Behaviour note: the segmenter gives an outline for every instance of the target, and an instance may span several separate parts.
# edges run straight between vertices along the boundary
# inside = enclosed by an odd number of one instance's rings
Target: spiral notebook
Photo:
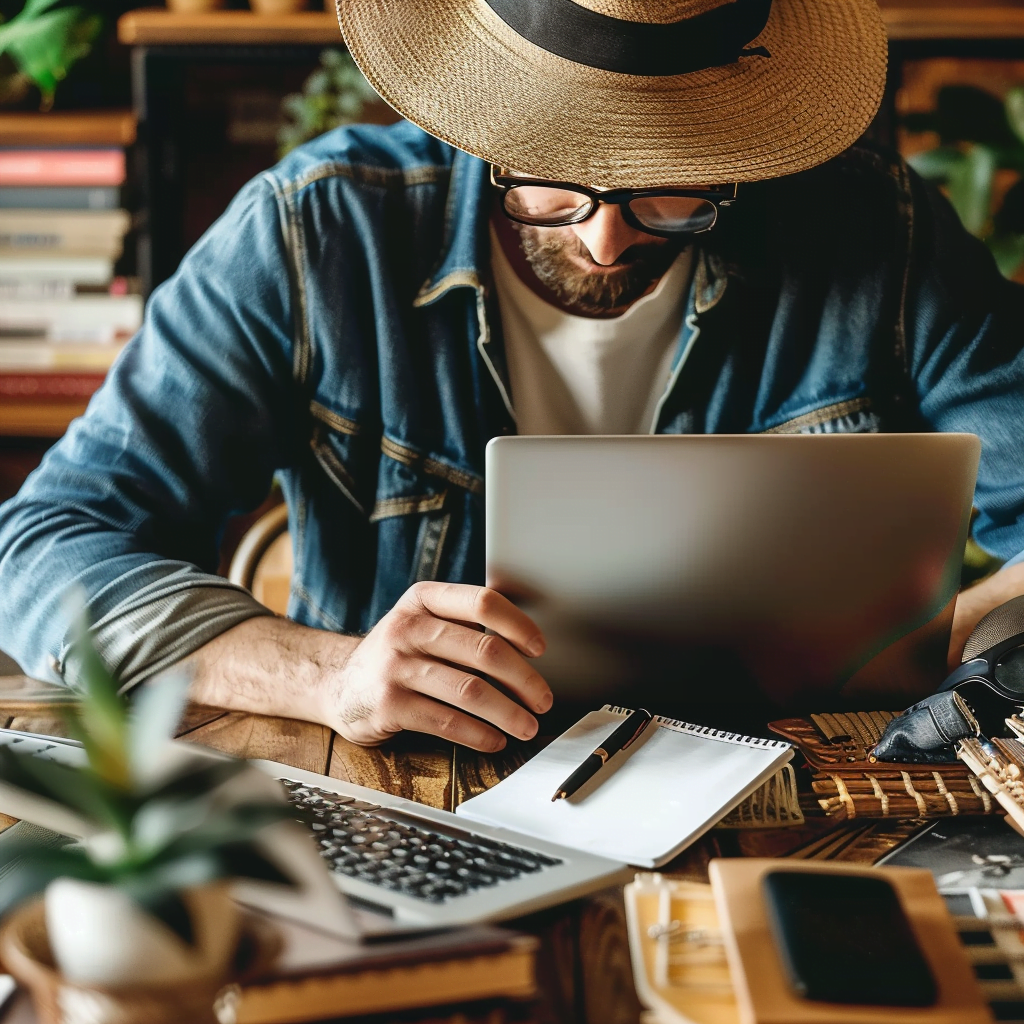
[[[458,806],[458,815],[636,866],[656,867],[673,858],[761,785],[794,756],[792,746],[786,742],[726,732],[658,716],[634,746],[614,756],[597,776],[570,798],[553,803],[551,797],[568,775],[609,736],[630,710],[609,705],[590,713],[498,785]]]

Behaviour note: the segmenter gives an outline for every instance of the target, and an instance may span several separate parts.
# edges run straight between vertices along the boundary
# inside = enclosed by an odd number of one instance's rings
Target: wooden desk
[[[449,810],[497,782],[519,766],[536,747],[519,743],[496,755],[483,755],[421,734],[403,734],[380,748],[360,748],[320,725],[193,706],[182,723],[181,737],[239,757],[274,760]],[[546,911],[514,924],[540,937],[542,948],[538,963],[542,1000],[538,1024],[639,1024],[641,1010],[632,981],[621,893],[617,889]],[[792,856],[802,858],[872,863],[921,827],[917,822],[851,822],[838,825],[819,817],[801,828],[743,832],[716,830],[703,837],[663,870],[680,877],[706,882],[708,861],[715,856]],[[33,732],[63,735],[63,721],[53,708],[23,709],[15,718],[4,718],[0,700],[0,724]],[[14,822],[0,815],[0,828]]]

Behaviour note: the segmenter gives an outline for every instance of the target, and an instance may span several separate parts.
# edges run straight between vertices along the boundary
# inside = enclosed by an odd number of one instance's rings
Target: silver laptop
[[[775,435],[512,437],[492,440],[486,454],[486,568],[488,584],[516,600],[544,628],[550,647],[537,666],[556,692],[556,705],[641,704],[694,721],[728,725],[738,712],[756,711],[763,725],[765,709],[831,710],[843,706],[899,709],[932,692],[942,680],[980,452],[978,438],[963,434],[875,434],[867,435]]]
[[[254,760],[252,764],[280,783],[308,834],[288,825],[265,851],[303,884],[295,894],[266,887],[246,887],[236,894],[245,902],[346,937],[392,933],[418,927],[501,920],[520,916],[626,880],[631,873],[621,863],[466,820],[452,813],[275,762]],[[18,830],[38,825],[49,830],[54,842],[75,832],[52,806],[19,801],[0,785],[0,810],[33,824],[17,826],[0,835],[0,877],[3,873],[5,842],[18,840]],[[84,751],[78,742],[0,728],[0,745],[72,766],[84,763]],[[191,753],[204,749],[186,745]]]

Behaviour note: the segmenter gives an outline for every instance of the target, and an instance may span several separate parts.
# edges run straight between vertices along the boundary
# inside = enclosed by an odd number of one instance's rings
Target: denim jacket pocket
[[[309,445],[315,459],[330,481],[364,518],[369,516],[375,492],[376,464],[379,452],[372,439],[366,436],[360,424],[330,410],[314,401],[310,406],[312,424]]]
[[[843,433],[875,433],[881,431],[881,418],[872,410],[870,398],[861,397],[828,404],[795,417],[761,432],[765,434],[820,434]]]
[[[377,494],[368,519],[378,527],[378,557],[386,560],[391,572],[404,573],[407,584],[444,578],[443,563],[447,553],[446,542],[452,534],[453,521],[465,506],[465,494],[483,494],[483,481],[477,476],[438,458],[384,436],[382,439]]]

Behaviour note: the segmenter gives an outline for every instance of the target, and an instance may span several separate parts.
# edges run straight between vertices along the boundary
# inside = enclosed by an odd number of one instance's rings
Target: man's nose
[[[648,243],[658,239],[629,225],[622,216],[621,208],[614,204],[601,204],[591,217],[578,225],[573,225],[573,229],[579,239],[586,247],[596,263],[607,266],[613,264],[627,248],[635,244]]]

